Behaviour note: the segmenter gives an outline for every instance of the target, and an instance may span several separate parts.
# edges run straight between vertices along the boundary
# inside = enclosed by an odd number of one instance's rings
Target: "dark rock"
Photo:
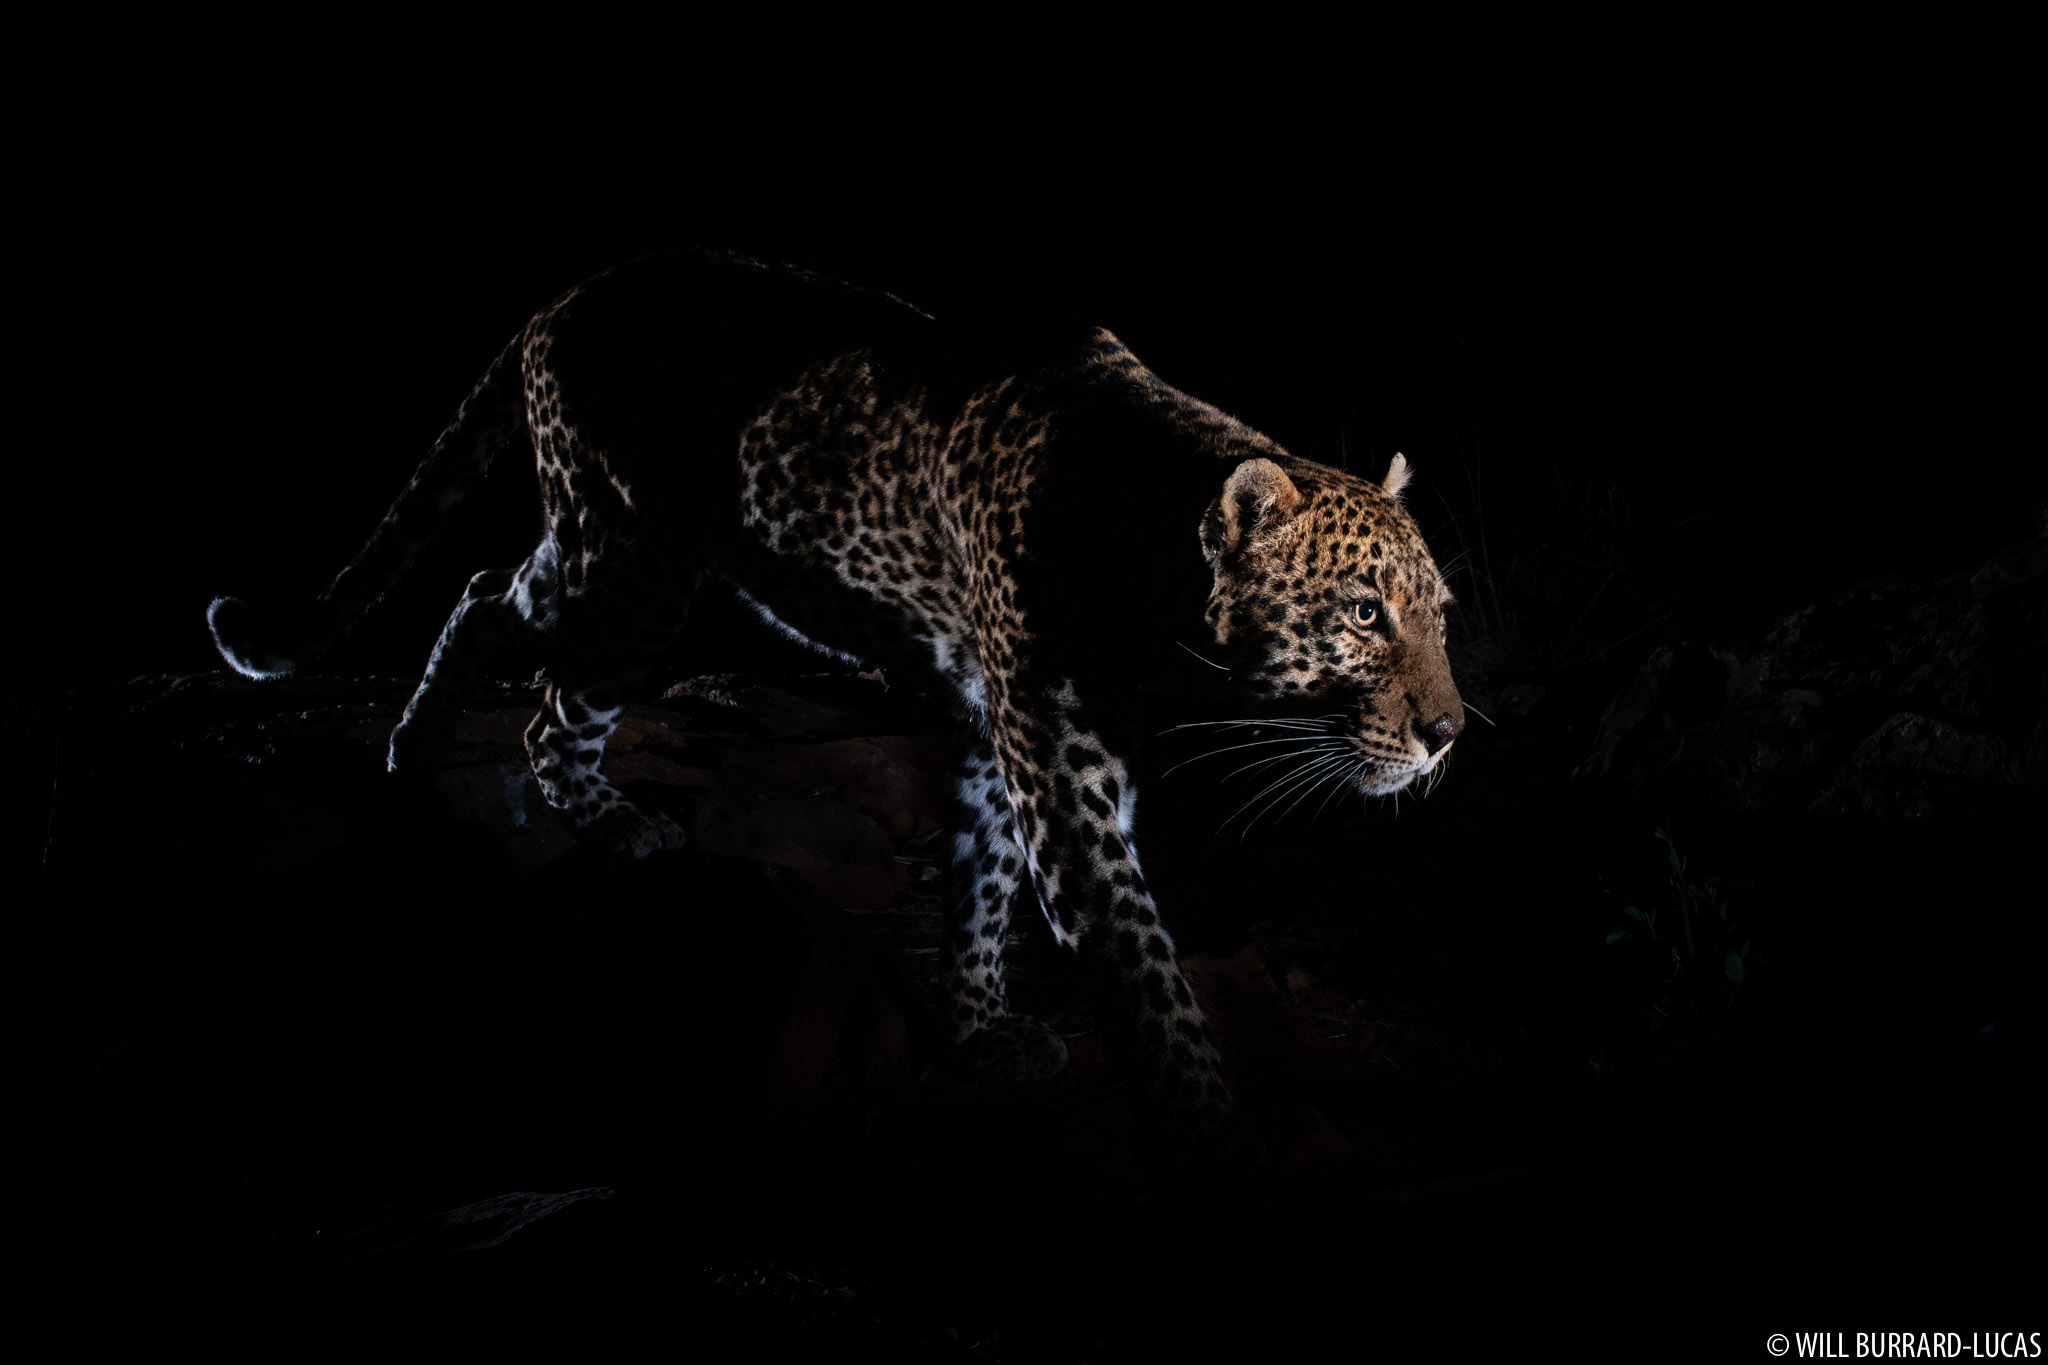
[[[886,830],[862,812],[831,801],[775,799],[752,801],[731,798],[702,804],[690,829],[692,847],[713,855],[743,857],[795,870],[822,899],[842,907],[875,908],[891,904],[908,883]]]
[[[2042,737],[2048,693],[2048,535],[2007,547],[1973,571],[1930,583],[1872,580],[1827,603],[1810,605],[1784,616],[1757,642],[1733,646],[1690,644],[1657,649],[1610,703],[1578,775],[1619,781],[1638,797],[1662,799],[1678,794],[1733,812],[1798,811],[1889,820],[1959,814],[2048,794],[2048,740]]]
[[[1768,687],[1757,661],[1730,650],[1688,645],[1657,649],[1609,707],[1601,723],[1593,754],[1578,769],[1579,776],[1618,777],[1640,793],[1652,787],[1683,786],[1715,805],[1750,811],[1777,804],[1806,781],[1821,762],[1824,734],[1815,730],[1814,715],[1823,702],[1820,693],[1798,686]]]
[[[780,743],[735,749],[719,772],[722,783],[739,790],[799,794],[841,802],[870,816],[895,837],[923,834],[936,830],[943,814],[945,761],[942,747],[930,737],[886,735],[809,744]]]
[[[2018,777],[2004,740],[1997,736],[1966,732],[1944,722],[1904,711],[1892,717],[1863,741],[1836,772],[1832,783],[1810,806],[1815,813],[1893,820],[1923,818],[1960,807],[1970,799],[1972,783],[1995,787],[2013,783]]]
[[[911,699],[893,692],[879,672],[850,675],[828,674],[777,677],[772,683],[740,674],[712,674],[681,680],[664,692],[664,700],[707,703],[739,713],[761,733],[773,737],[839,738],[883,734],[917,728],[919,714]]]

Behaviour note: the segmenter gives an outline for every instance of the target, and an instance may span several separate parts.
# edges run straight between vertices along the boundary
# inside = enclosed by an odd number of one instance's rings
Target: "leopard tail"
[[[231,597],[215,598],[208,611],[208,621],[217,649],[234,670],[256,680],[285,676],[332,645],[396,585],[443,518],[487,469],[495,452],[523,428],[518,381],[524,330],[503,350],[475,386],[362,549],[312,603],[264,611]]]

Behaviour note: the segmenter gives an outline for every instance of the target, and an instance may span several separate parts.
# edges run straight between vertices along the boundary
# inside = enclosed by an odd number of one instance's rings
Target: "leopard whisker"
[[[1341,769],[1329,795],[1325,797],[1323,803],[1311,818],[1311,824],[1316,823],[1327,810],[1332,802],[1347,789],[1358,771],[1365,767],[1365,760],[1360,756],[1350,768]]]
[[[1332,754],[1284,774],[1253,795],[1218,827],[1217,834],[1255,805],[1260,807],[1243,827],[1240,836],[1241,841],[1272,806],[1295,789],[1298,784],[1308,781],[1319,772],[1343,761],[1344,754]]]
[[[1319,752],[1334,750],[1338,751],[1347,746],[1333,745],[1327,741],[1300,751],[1266,757],[1245,765],[1224,776],[1224,781],[1241,773],[1296,757],[1302,757]]]
[[[1471,712],[1490,726],[1495,726],[1496,724],[1480,710],[1469,703],[1461,702],[1465,709]]]
[[[1331,772],[1341,770],[1343,756],[1335,756],[1303,769],[1295,775],[1296,780],[1275,793],[1244,827],[1240,837],[1241,843],[1255,825],[1292,793],[1297,793],[1296,802],[1322,782]],[[1294,806],[1291,802],[1281,813],[1279,819],[1283,819]]]
[[[1448,748],[1433,767],[1429,775],[1429,779],[1423,794],[1425,798],[1436,789],[1443,779],[1448,769],[1450,758]]]
[[[1191,728],[1281,725],[1296,725],[1329,726],[1345,719],[1344,713],[1334,712],[1312,717],[1290,716],[1249,717],[1184,723],[1168,728],[1172,730]]]
[[[1297,767],[1275,778],[1246,802],[1247,806],[1257,801],[1276,788],[1285,786],[1293,778],[1305,770]],[[1306,767],[1317,768],[1341,755],[1334,755],[1312,760]]]
[[[1186,652],[1199,661],[1219,671],[1229,673],[1231,670],[1225,666],[1214,663],[1183,643],[1176,640],[1175,643]]]
[[[1217,827],[1214,833],[1219,834],[1233,822],[1260,802],[1266,795],[1277,787],[1283,786],[1299,774],[1299,769],[1291,769],[1249,797],[1221,823]]]
[[[1313,718],[1280,717],[1276,718],[1254,718],[1183,723],[1157,732],[1162,735],[1185,729],[1206,728],[1228,729],[1241,728],[1263,728],[1326,731],[1334,730],[1343,718],[1340,714]]]
[[[1285,821],[1288,815],[1327,780],[1334,776],[1340,776],[1346,771],[1341,764],[1334,768],[1326,770],[1293,799],[1275,820],[1276,825]]]
[[[1250,747],[1261,747],[1279,744],[1310,745],[1331,742],[1314,736],[1291,735],[1276,739],[1251,741],[1201,753],[1174,765],[1160,774],[1162,778],[1194,762]]]

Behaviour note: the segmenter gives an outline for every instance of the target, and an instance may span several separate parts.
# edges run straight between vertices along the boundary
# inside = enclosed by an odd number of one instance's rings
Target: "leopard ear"
[[[1298,512],[1304,500],[1284,471],[1270,459],[1258,458],[1242,462],[1227,479],[1219,497],[1211,506],[1200,529],[1205,555],[1213,562],[1223,553],[1239,550],[1257,533],[1271,531]]]
[[[1401,494],[1411,477],[1412,471],[1404,455],[1397,452],[1393,458],[1382,486],[1383,490],[1389,497],[1399,500]]]

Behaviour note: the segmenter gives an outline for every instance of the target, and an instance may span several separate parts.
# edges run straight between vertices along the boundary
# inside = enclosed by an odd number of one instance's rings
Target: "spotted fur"
[[[1092,961],[1107,1032],[1143,1088],[1204,1142],[1250,1144],[1135,850],[1134,697],[1176,645],[1198,640],[1236,684],[1231,724],[1314,728],[1317,784],[1393,793],[1434,772],[1463,725],[1442,646],[1445,585],[1399,496],[1408,468],[1400,456],[1380,484],[1291,456],[1267,438],[1157,379],[1109,332],[948,328],[890,297],[731,257],[640,261],[574,289],[529,322],[481,381],[364,550],[310,608],[265,617],[226,597],[209,614],[222,656],[249,676],[276,676],[331,642],[387,589],[499,443],[525,435],[535,456],[545,530],[522,565],[475,575],[448,622],[389,746],[394,771],[431,763],[471,681],[511,643],[543,651],[551,679],[525,742],[542,793],[580,829],[642,855],[683,842],[667,815],[636,809],[601,775],[624,687],[664,657],[705,579],[725,583],[777,628],[835,655],[919,680],[958,713],[943,975],[955,1039],[972,1066],[993,1077],[1045,1076],[1066,1059],[1060,1035],[1008,1007],[1002,949],[1019,906],[1037,904],[1057,940]]]

